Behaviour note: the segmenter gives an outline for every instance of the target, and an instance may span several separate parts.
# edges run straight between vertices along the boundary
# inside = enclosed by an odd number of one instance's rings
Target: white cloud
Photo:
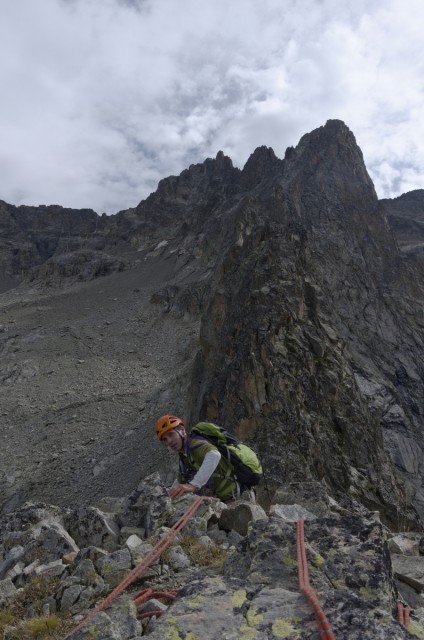
[[[424,10],[421,0],[360,0],[354,4],[347,0],[231,0],[154,0],[15,0],[3,7],[0,25],[0,82],[3,89],[0,104],[0,198],[14,204],[54,203],[75,207],[89,207],[110,213],[135,205],[157,187],[158,180],[224,150],[241,167],[256,147],[266,143],[282,158],[287,146],[296,144],[301,136],[331,118],[343,119],[356,136],[380,198],[423,187],[424,150],[417,143],[423,132],[423,45],[420,31]]]

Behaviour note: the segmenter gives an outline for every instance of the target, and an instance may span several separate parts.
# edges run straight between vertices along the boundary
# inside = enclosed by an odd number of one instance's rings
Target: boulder
[[[0,565],[0,580],[2,580],[17,562],[21,559],[24,554],[25,550],[22,546],[19,545],[6,552]]]
[[[43,575],[44,576],[55,577],[53,576],[61,577],[66,573],[67,575],[68,570],[67,566],[63,564],[62,560],[58,559],[48,563],[38,565],[34,570],[35,575],[39,576]]]
[[[229,505],[227,509],[223,510],[219,520],[219,527],[226,531],[235,531],[243,536],[247,534],[251,523],[260,520],[269,520],[264,510],[259,505],[248,502],[238,502],[233,505]]]
[[[285,505],[275,504],[270,506],[269,515],[274,516],[282,519],[288,522],[295,522],[301,518],[305,520],[313,520],[317,518],[315,514],[301,506],[297,504],[289,505]]]
[[[136,527],[142,529],[147,538],[155,530],[165,522],[172,510],[171,503],[171,499],[161,480],[159,473],[155,472],[146,478],[139,484],[137,488],[124,502],[118,516],[120,527]]]
[[[18,591],[10,578],[7,578],[0,581],[0,607],[6,604],[13,599],[16,595]]]
[[[420,593],[424,590],[424,557],[420,556],[419,557],[394,554],[392,557],[392,562],[394,574],[397,579],[407,584]]]
[[[94,507],[83,507],[69,514],[65,519],[65,525],[72,536],[80,547],[96,546],[110,552],[119,548],[119,539],[120,531],[115,514],[105,513]]]
[[[127,576],[131,569],[132,565],[131,555],[128,549],[120,549],[112,553],[99,559],[95,564],[96,569],[111,589],[115,587]]]
[[[396,534],[389,538],[388,543],[388,548],[391,554],[418,556],[419,554],[419,545],[421,537],[421,534],[416,534],[407,533],[403,534]]]

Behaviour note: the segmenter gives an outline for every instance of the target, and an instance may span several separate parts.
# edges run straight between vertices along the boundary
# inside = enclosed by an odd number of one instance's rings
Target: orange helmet
[[[169,431],[175,428],[179,426],[185,427],[184,422],[179,418],[175,416],[171,415],[164,415],[157,420],[155,426],[155,431],[157,436],[161,441],[164,434]]]

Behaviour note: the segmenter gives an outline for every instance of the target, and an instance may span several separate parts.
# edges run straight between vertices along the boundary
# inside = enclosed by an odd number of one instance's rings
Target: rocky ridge
[[[310,580],[336,637],[348,640],[361,636],[364,640],[424,638],[424,573],[422,533],[394,534],[382,525],[377,514],[346,498],[343,505],[333,500],[319,483],[293,483],[280,490],[267,514],[255,503],[242,500],[228,506],[218,502],[205,503],[156,563],[77,631],[71,632],[126,577],[195,500],[191,495],[173,504],[157,473],[145,479],[129,497],[103,499],[102,505],[74,510],[32,502],[1,518],[0,604],[4,639],[30,638],[31,621],[49,621],[53,629],[49,637],[67,637],[78,640],[100,637],[104,640],[134,640],[146,636],[153,639],[182,638],[276,640],[283,638],[298,640],[315,637],[318,633],[311,608],[300,591],[296,555],[296,521],[303,517]],[[412,608],[408,632],[397,620],[397,602],[401,600]],[[136,606],[134,598],[150,589],[152,597]],[[32,602],[25,607],[30,592]]]

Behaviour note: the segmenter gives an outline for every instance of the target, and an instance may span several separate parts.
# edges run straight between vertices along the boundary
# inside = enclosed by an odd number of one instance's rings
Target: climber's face
[[[168,447],[177,452],[178,452],[183,448],[185,435],[185,431],[181,428],[177,428],[171,430],[167,432],[162,436],[162,440]]]

